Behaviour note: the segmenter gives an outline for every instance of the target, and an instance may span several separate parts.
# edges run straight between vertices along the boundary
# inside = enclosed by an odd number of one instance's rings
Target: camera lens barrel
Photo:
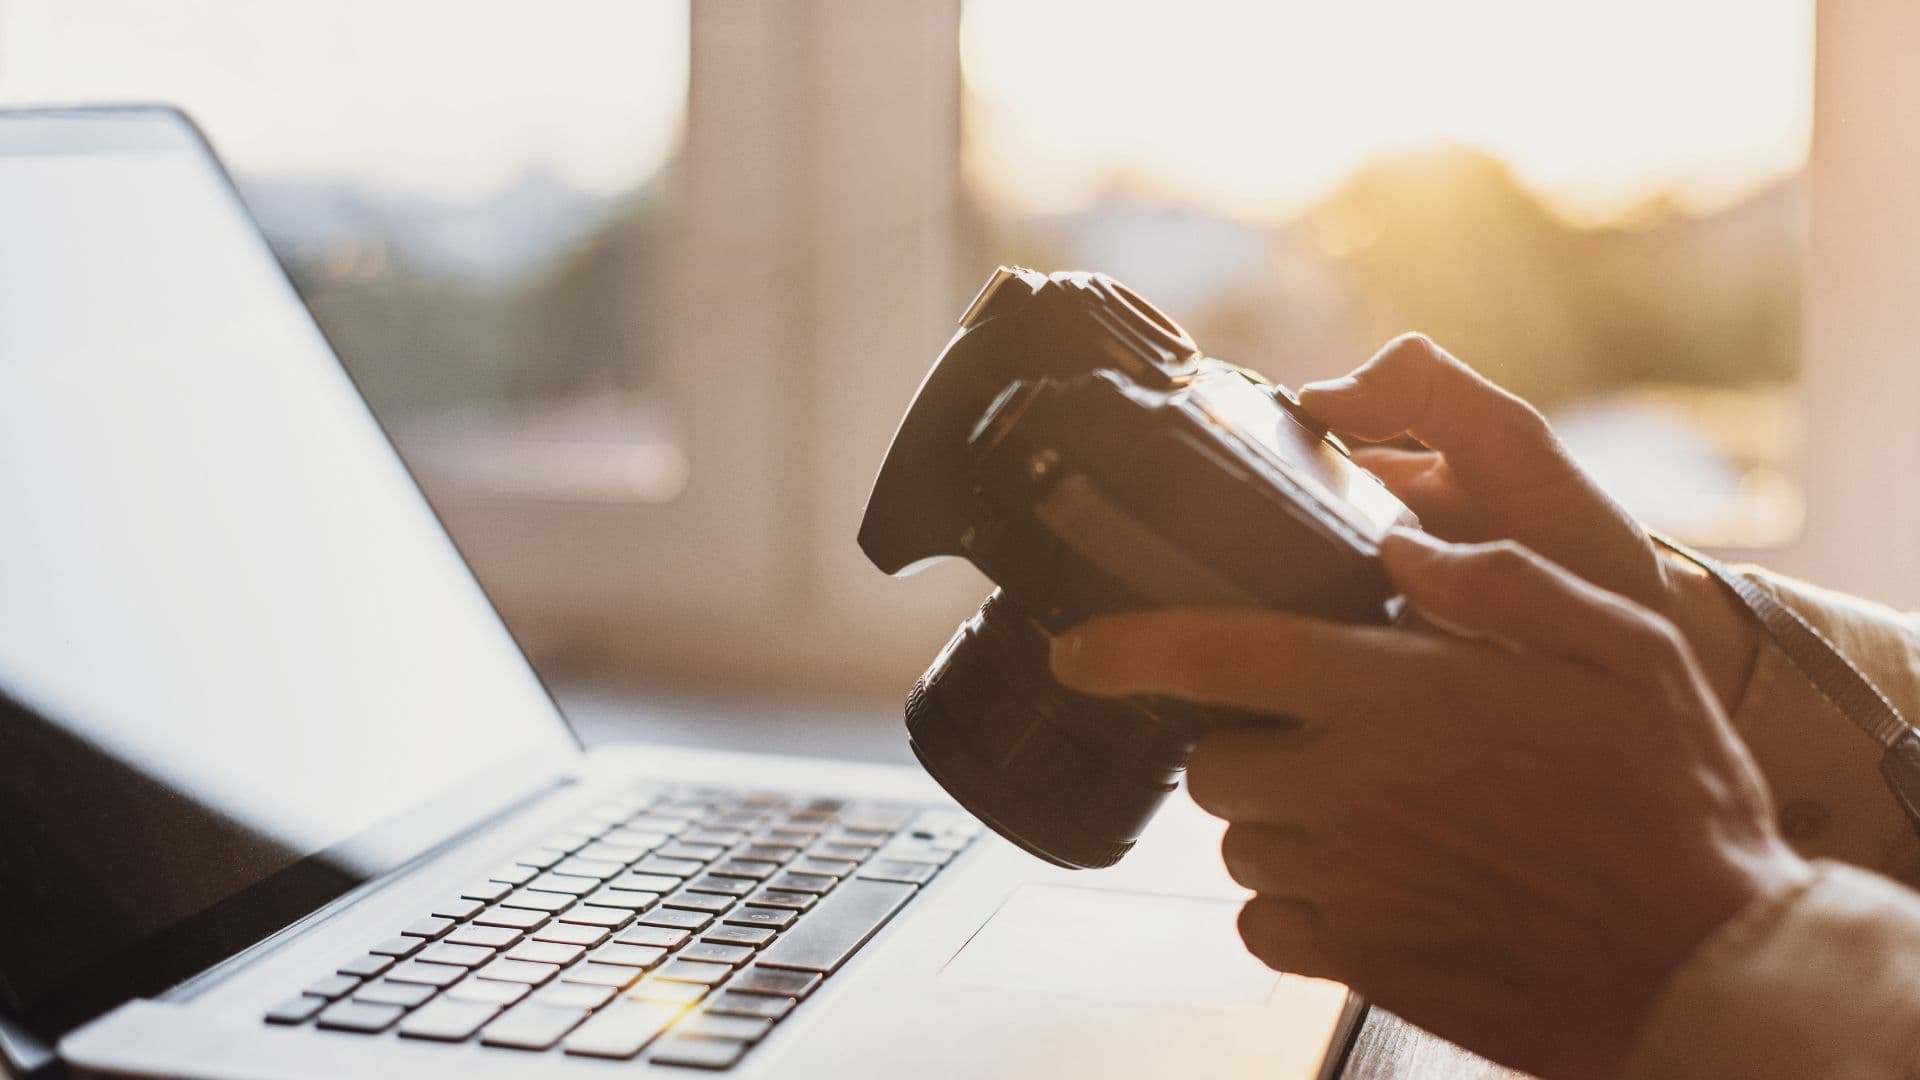
[[[1054,864],[1076,869],[1113,865],[1130,850],[1155,812],[1176,787],[1200,731],[1197,724],[1152,710],[1138,701],[1090,697],[1067,689],[1052,679],[1048,668],[1050,641],[1044,629],[999,590],[958,630],[910,694],[905,709],[911,748],[928,772],[963,806],[1020,847]]]

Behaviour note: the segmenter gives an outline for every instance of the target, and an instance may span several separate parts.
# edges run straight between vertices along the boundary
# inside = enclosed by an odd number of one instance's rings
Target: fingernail
[[[1315,381],[1304,384],[1300,389],[1301,394],[1340,394],[1352,391],[1359,387],[1359,380],[1351,375],[1332,379]]]

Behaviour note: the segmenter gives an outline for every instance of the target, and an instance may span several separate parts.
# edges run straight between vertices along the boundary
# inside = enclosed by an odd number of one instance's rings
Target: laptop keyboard
[[[370,1035],[397,1030],[398,1037],[619,1059],[711,1069],[729,1069],[856,952],[975,836],[979,826],[961,812],[917,806],[697,789],[611,802],[433,908],[266,1013],[266,1023]]]

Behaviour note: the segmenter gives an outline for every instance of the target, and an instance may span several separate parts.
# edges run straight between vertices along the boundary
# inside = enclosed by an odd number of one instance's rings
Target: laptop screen
[[[576,744],[192,128],[166,110],[78,111],[0,114],[0,986],[15,1016],[77,1018],[211,964],[508,802]]]

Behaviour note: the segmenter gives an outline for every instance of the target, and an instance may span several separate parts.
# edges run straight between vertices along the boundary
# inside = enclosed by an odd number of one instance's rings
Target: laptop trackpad
[[[1065,993],[1079,996],[1202,1005],[1259,1005],[1267,999],[1280,977],[1246,952],[1235,928],[1239,902],[1065,886],[1027,885],[1018,888],[939,974],[940,981]]]

